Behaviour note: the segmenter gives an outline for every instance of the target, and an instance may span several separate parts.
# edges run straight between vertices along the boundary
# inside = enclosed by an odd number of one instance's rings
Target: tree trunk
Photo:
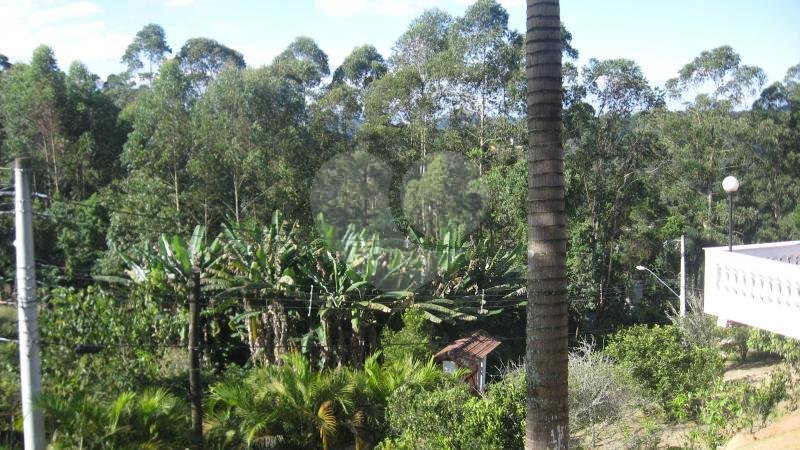
[[[527,0],[527,28],[526,59],[528,122],[528,283],[526,370],[527,397],[525,449],[568,449],[567,362],[567,334],[566,231],[563,166],[563,150],[561,140],[562,114],[561,47],[560,9],[558,0]]]

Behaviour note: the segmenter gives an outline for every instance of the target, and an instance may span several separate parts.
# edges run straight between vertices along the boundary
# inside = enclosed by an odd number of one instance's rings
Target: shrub
[[[82,448],[103,449],[158,449],[185,448],[190,441],[186,432],[189,428],[187,404],[162,389],[150,389],[138,394],[131,392],[124,392],[113,398],[108,399],[91,396],[75,395],[67,399],[46,395],[39,401],[39,405],[55,425],[51,440],[50,448],[57,449]]]
[[[524,440],[525,400],[525,385],[524,370],[515,370],[506,374],[502,380],[489,386],[485,396],[472,396],[466,385],[452,378],[446,379],[434,389],[423,389],[408,387],[398,390],[391,398],[386,412],[392,436],[384,440],[378,448],[384,450],[406,449],[413,450],[422,448],[443,450],[472,449],[505,450],[522,449]]]
[[[463,426],[465,407],[472,399],[466,385],[455,380],[447,382],[436,389],[419,389],[411,386],[399,388],[391,397],[387,409],[387,417],[391,433],[396,437],[385,440],[378,448],[383,450],[394,449],[415,449],[424,448],[432,450],[449,450],[465,448],[453,431]]]
[[[790,338],[759,329],[753,328],[748,336],[748,346],[754,351],[770,353],[780,356],[796,371],[800,371],[800,340]]]
[[[763,425],[774,408],[786,395],[787,379],[784,373],[778,372],[770,380],[754,386],[748,382],[739,380],[730,382],[717,381],[712,388],[700,391],[696,394],[699,404],[698,420],[702,426],[691,434],[690,438],[694,441],[698,441],[708,448],[715,448],[723,443],[729,437],[743,428],[748,428],[752,432],[755,426]]]
[[[595,424],[605,421],[616,421],[639,406],[643,406],[645,402],[635,381],[629,372],[623,367],[615,365],[608,356],[596,351],[590,343],[584,342],[574,351],[569,354],[569,399],[570,429],[575,433],[587,428],[594,447]]]
[[[59,288],[51,291],[48,306],[40,316],[42,342],[42,367],[48,391],[65,395],[78,391],[116,393],[123,391],[138,391],[157,379],[165,347],[175,342],[182,326],[181,317],[170,310],[164,310],[154,301],[143,295],[133,294],[126,300],[95,287],[89,287],[84,289]],[[100,354],[79,356],[75,349],[86,344],[100,346]]]
[[[716,347],[719,343],[721,339],[721,329],[716,325],[716,321],[714,317],[704,313],[703,301],[701,297],[694,295],[687,296],[687,311],[685,315],[681,316],[674,311],[669,316],[670,321],[678,328],[684,343],[688,346],[696,346],[710,348]]]
[[[386,361],[402,361],[409,356],[419,361],[426,361],[433,355],[429,343],[433,335],[433,326],[427,319],[422,311],[414,309],[407,309],[402,315],[403,327],[396,331],[387,326],[383,330],[381,334],[381,344],[383,356]]]
[[[605,349],[606,353],[631,372],[634,378],[639,381],[646,391],[659,401],[668,413],[673,414],[672,403],[680,394],[690,395],[708,387],[723,374],[723,359],[716,349],[684,345],[679,329],[674,325],[647,327],[640,324],[621,331],[613,335],[610,342]]]

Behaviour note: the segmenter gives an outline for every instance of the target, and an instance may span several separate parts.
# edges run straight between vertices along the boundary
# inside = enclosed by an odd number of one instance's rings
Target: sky
[[[101,77],[124,70],[120,58],[138,30],[150,22],[163,26],[174,54],[191,36],[212,38],[241,52],[250,67],[267,64],[298,35],[311,36],[329,56],[332,72],[355,46],[371,43],[387,58],[394,42],[408,27],[409,23],[425,9],[438,7],[456,16],[462,15],[471,0],[173,0],[108,1],[94,0],[0,0],[0,52],[15,62],[27,62],[35,46],[46,43],[54,49],[60,65],[65,71],[73,60],[80,60]],[[624,57],[636,61],[653,84],[661,85],[701,52],[723,45],[730,45],[741,55],[743,63],[759,66],[766,71],[769,82],[780,81],[790,66],[800,63],[800,0],[561,0],[562,21],[573,36],[573,46],[580,52],[579,65],[591,58],[603,59]],[[525,21],[525,0],[498,0],[510,13],[510,27],[524,33]]]

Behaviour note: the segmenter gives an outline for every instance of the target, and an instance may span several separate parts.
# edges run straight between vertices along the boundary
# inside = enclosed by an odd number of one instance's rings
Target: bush
[[[639,381],[648,393],[661,402],[666,411],[674,417],[672,403],[680,395],[690,395],[707,388],[723,374],[723,359],[716,349],[684,345],[680,330],[674,325],[647,327],[640,324],[620,331],[613,335],[610,342],[605,349],[606,353],[631,372],[634,378]]]
[[[19,355],[17,343],[12,342],[0,342],[0,443],[13,441],[20,436],[14,424],[20,413],[21,406],[20,399],[19,376]],[[8,339],[17,339],[16,309],[9,306],[0,306],[0,337]]]
[[[390,399],[387,409],[387,417],[391,433],[396,437],[384,441],[378,448],[386,450],[393,449],[407,449],[452,450],[465,448],[460,436],[454,434],[459,428],[463,429],[466,405],[473,401],[466,385],[453,379],[438,388],[429,390],[406,387],[398,389]]]
[[[716,324],[716,319],[712,316],[704,313],[704,307],[702,298],[695,295],[689,295],[687,298],[687,311],[685,315],[681,316],[674,311],[669,316],[670,321],[678,328],[685,345],[690,346],[696,346],[708,348],[713,348],[717,346],[722,338],[720,329]]]
[[[183,320],[175,311],[162,309],[155,301],[137,293],[133,294],[126,300],[95,287],[89,287],[84,289],[61,288],[51,291],[47,305],[40,317],[42,342],[42,366],[46,391],[66,395],[81,391],[96,393],[102,391],[115,394],[124,391],[139,391],[158,378],[166,346],[177,342]],[[79,355],[75,350],[79,347],[86,344],[101,347],[100,354]]]
[[[383,356],[386,361],[402,361],[409,356],[418,361],[426,361],[433,355],[430,344],[433,334],[433,327],[422,311],[414,309],[407,309],[402,315],[403,327],[396,331],[387,326],[383,330],[381,334],[381,344]]]
[[[39,405],[54,424],[54,428],[49,449],[91,448],[96,449],[158,449],[185,448],[189,442],[187,431],[189,427],[189,414],[187,405],[181,400],[162,389],[148,389],[139,394],[132,392],[124,392],[110,399],[93,396],[74,395],[66,399],[58,397],[46,395],[39,401]]]
[[[645,405],[645,400],[632,376],[625,368],[615,365],[608,356],[595,351],[590,343],[584,342],[569,355],[569,398],[570,428],[574,433],[587,429],[593,446],[595,437],[595,424],[605,421],[616,421],[636,408]]]
[[[472,396],[466,385],[454,379],[446,379],[435,389],[402,388],[391,397],[387,411],[392,436],[381,443],[378,449],[436,449],[441,450],[474,449],[503,450],[522,449],[524,440],[525,402],[525,385],[524,370],[515,370],[506,374],[502,380],[489,386],[485,396]]]
[[[712,388],[695,393],[699,404],[698,420],[702,425],[700,429],[693,432],[690,437],[694,441],[698,441],[708,448],[715,448],[724,443],[726,439],[741,429],[748,428],[751,433],[755,427],[763,425],[777,404],[786,396],[787,378],[784,373],[779,372],[769,380],[759,385],[753,385],[745,381],[724,382],[719,379]]]
[[[783,358],[788,365],[796,372],[800,371],[800,340],[790,338],[759,329],[753,328],[748,336],[747,343],[751,350],[756,351],[775,354]]]

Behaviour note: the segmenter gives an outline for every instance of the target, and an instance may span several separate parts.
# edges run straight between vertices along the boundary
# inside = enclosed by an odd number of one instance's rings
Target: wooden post
[[[200,269],[195,266],[192,270],[192,279],[193,279],[189,301],[189,326],[188,341],[190,360],[189,382],[190,386],[191,408],[192,436],[198,448],[203,449],[202,420],[202,389],[200,375],[200,369],[198,337],[199,331],[199,304],[201,296],[200,287]]]

